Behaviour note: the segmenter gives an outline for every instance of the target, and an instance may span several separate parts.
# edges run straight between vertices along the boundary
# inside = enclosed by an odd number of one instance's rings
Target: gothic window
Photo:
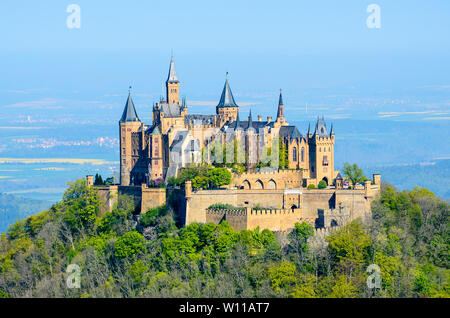
[[[329,153],[331,150],[330,146],[328,149]]]
[[[328,166],[328,160],[327,156],[324,156],[323,159],[323,164],[324,166]]]
[[[296,162],[297,160],[297,149],[295,146],[293,149],[293,161]]]
[[[319,147],[319,152],[321,152],[321,147]]]
[[[301,161],[304,162],[304,147],[302,147],[301,152]]]

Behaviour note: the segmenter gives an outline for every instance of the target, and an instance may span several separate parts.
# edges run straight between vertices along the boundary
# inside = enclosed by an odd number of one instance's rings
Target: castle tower
[[[239,108],[235,101],[228,82],[228,74],[227,72],[226,80],[221,96],[219,103],[216,107],[216,112],[218,116],[219,114],[221,124],[227,121],[233,122],[237,117],[237,115]]]
[[[278,106],[277,116],[276,121],[280,123],[282,126],[285,122],[284,111],[284,109],[282,94],[282,90],[280,89],[279,101]]]
[[[310,178],[316,179],[316,185],[322,180],[326,181],[327,185],[331,185],[333,182],[335,177],[334,164],[334,149],[335,137],[332,126],[329,134],[323,117],[317,119],[314,134],[309,131],[308,134],[308,139],[310,158]]]
[[[151,143],[150,151],[150,162],[151,168],[149,172],[150,180],[155,180],[163,177],[163,152],[164,150],[162,136],[158,127],[159,126],[154,126],[154,127],[150,134],[150,145]]]
[[[121,118],[119,122],[120,148],[120,184],[124,186],[130,185],[131,177],[131,172],[139,158],[139,149],[133,142],[133,133],[138,132],[142,124],[137,115],[131,95],[130,90],[129,93],[128,98]]]
[[[256,167],[258,158],[258,147],[256,131],[253,125],[251,110],[250,109],[248,120],[248,124],[246,129],[245,130],[245,148],[246,162],[247,168],[251,169],[255,167]]]
[[[171,59],[168,77],[166,83],[166,91],[167,103],[174,104],[179,104],[180,99],[179,98],[179,94],[180,82],[179,82],[175,68],[174,59],[172,55]]]

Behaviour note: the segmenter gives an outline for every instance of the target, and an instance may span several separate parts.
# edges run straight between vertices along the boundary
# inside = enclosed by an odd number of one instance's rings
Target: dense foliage
[[[198,189],[220,188],[221,186],[230,184],[232,176],[228,169],[219,167],[215,168],[204,166],[195,167],[185,168],[181,170],[177,177],[170,177],[168,180],[169,185],[176,186],[184,185],[185,182],[189,180],[192,181],[192,187]]]
[[[16,223],[0,236],[0,297],[449,297],[449,229],[448,222],[449,204],[438,199],[426,189],[418,188],[408,192],[398,192],[391,186],[384,187],[381,196],[373,205],[373,219],[364,224],[358,219],[325,237],[316,234],[313,228],[305,223],[298,223],[288,235],[275,234],[269,230],[235,231],[225,222],[219,224],[193,224],[179,229],[174,222],[175,216],[170,205],[152,209],[142,216],[135,215],[133,200],[123,195],[111,212],[99,217],[100,203],[93,189],[88,187],[82,179],[71,184],[62,201],[48,210]],[[366,271],[370,264],[378,264],[382,275],[381,289],[369,289],[366,282],[370,274]],[[66,271],[69,264],[77,264],[81,270],[81,288],[67,288],[66,281],[69,275]]]

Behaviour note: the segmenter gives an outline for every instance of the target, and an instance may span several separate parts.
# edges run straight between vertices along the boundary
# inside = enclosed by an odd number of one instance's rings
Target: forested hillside
[[[288,235],[277,237],[269,230],[235,231],[225,222],[219,225],[209,224],[194,224],[181,228],[177,227],[176,216],[170,206],[151,210],[141,218],[133,214],[133,205],[128,197],[120,197],[116,208],[101,218],[97,217],[100,203],[93,189],[87,187],[82,179],[70,185],[61,202],[46,211],[14,224],[0,238],[0,296],[7,297],[449,297],[449,204],[440,200],[426,189],[418,188],[408,192],[399,192],[391,186],[383,186],[381,197],[373,205],[373,219],[364,225],[359,219],[341,228],[324,239],[314,235],[314,229],[305,223],[300,224]],[[68,288],[66,270],[71,263],[81,267],[81,288]],[[368,288],[366,281],[369,274],[365,271],[371,263],[381,268],[381,288]]]

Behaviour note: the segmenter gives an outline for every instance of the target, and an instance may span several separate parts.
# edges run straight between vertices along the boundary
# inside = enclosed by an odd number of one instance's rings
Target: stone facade
[[[185,224],[213,222],[217,224],[225,220],[236,229],[254,229],[258,227],[275,231],[283,231],[293,228],[296,222],[306,222],[318,229],[341,226],[352,220],[359,218],[364,219],[370,215],[371,200],[379,193],[381,186],[381,180],[379,175],[374,175],[373,180],[365,183],[363,188],[354,190],[344,189],[307,189],[303,188],[263,189],[253,189],[239,188],[212,190],[203,190],[193,191],[190,182],[186,182],[185,195],[185,204],[180,212],[184,214]],[[226,204],[234,207],[225,209],[213,209],[213,204]]]
[[[312,184],[318,185],[321,180],[326,181],[327,185],[332,185],[339,171],[334,171],[334,148],[335,138],[332,126],[328,130],[323,117],[317,119],[314,131],[308,130],[307,135],[302,135],[296,126],[290,125],[285,117],[283,97],[280,90],[275,121],[269,115],[265,121],[259,114],[254,121],[250,111],[247,120],[242,120],[239,107],[234,99],[227,77],[215,114],[189,114],[185,98],[180,100],[180,83],[175,68],[173,57],[170,64],[169,75],[166,81],[166,96],[154,104],[152,110],[152,123],[148,125],[139,120],[130,92],[122,116],[119,122],[120,148],[120,186],[139,186],[144,183],[149,185],[153,182],[160,182],[178,174],[179,170],[192,165],[207,164],[243,164],[248,171],[270,170],[274,173],[280,169],[301,170],[301,177],[288,178],[287,185],[282,177],[267,186],[281,188]],[[261,184],[254,184],[257,188]]]

